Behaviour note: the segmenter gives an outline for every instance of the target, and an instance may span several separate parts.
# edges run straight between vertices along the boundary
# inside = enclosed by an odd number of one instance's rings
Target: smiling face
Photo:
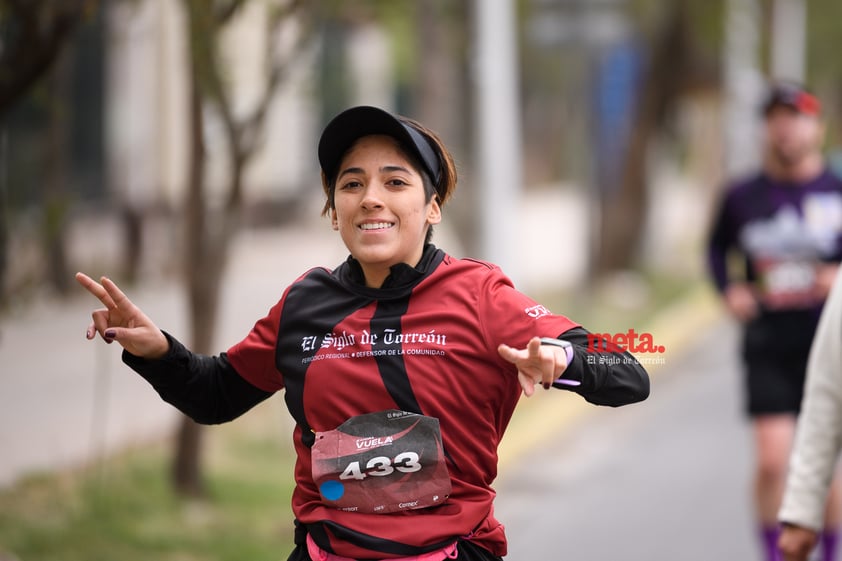
[[[378,135],[361,137],[345,154],[339,167],[334,196],[334,206],[330,212],[334,229],[338,230],[351,255],[360,263],[368,286],[379,287],[388,275],[390,266],[403,262],[415,267],[422,256],[427,228],[441,221],[441,210],[435,198],[427,201],[422,176],[391,137]]]

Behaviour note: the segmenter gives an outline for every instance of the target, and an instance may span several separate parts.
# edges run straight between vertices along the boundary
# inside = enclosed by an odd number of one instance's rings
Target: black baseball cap
[[[338,168],[345,153],[359,138],[370,135],[385,135],[394,138],[404,150],[419,161],[436,186],[441,178],[441,167],[439,157],[431,144],[422,133],[396,116],[380,108],[369,106],[358,106],[346,110],[334,117],[326,126],[322,133],[318,146],[318,156],[321,168],[328,180],[333,180],[338,172]]]
[[[763,112],[766,116],[775,106],[785,106],[807,115],[816,116],[820,114],[821,110],[821,103],[817,97],[799,84],[790,82],[781,82],[772,86],[763,105]]]

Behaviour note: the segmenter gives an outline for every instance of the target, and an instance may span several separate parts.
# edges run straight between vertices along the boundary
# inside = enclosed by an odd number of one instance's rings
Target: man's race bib
[[[370,513],[386,513],[434,506],[444,503],[451,491],[451,483],[445,462],[438,419],[397,410],[388,410],[351,418],[334,430],[316,433],[315,443],[312,448],[312,475],[325,504],[347,511]]]
[[[816,279],[815,263],[810,260],[780,259],[763,259],[757,261],[757,267],[760,274],[763,299],[764,304],[771,309],[789,309],[814,306],[816,302],[814,287]]]

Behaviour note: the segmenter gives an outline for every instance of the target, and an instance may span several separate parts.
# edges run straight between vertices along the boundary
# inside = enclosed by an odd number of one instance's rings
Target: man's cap
[[[788,82],[781,82],[772,86],[763,105],[763,112],[766,116],[775,106],[783,106],[788,107],[806,115],[816,116],[820,114],[821,108],[821,104],[818,98],[799,84]]]
[[[345,153],[361,137],[371,135],[385,135],[394,138],[404,150],[417,159],[436,186],[441,178],[441,166],[438,156],[428,140],[418,131],[387,111],[371,106],[358,106],[346,110],[334,117],[323,130],[318,146],[318,156],[321,168],[329,180],[333,180],[338,172],[338,168]]]

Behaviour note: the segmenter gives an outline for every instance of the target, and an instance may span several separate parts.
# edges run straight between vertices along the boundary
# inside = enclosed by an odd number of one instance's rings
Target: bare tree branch
[[[307,14],[301,7],[306,3],[302,0],[294,0],[288,4],[284,10],[279,10],[270,21],[266,60],[271,63],[266,83],[261,98],[250,115],[243,119],[242,142],[243,152],[248,160],[257,150],[265,123],[265,118],[274,97],[280,84],[284,81],[299,55],[304,51],[313,38],[312,28],[314,24],[312,14]],[[303,16],[298,22],[303,26],[298,31],[295,44],[287,50],[286,56],[282,57],[277,51],[277,43],[276,39],[280,31],[281,24],[297,12]]]
[[[245,4],[245,0],[232,0],[226,3],[218,3],[214,11],[214,19],[218,22],[220,26],[223,26],[229,22]]]

